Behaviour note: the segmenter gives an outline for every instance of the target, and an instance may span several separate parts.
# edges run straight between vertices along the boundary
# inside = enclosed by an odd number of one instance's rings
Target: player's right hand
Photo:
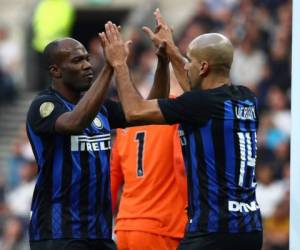
[[[120,34],[118,27],[113,23],[109,21],[105,25],[105,32],[98,33],[101,41],[102,48],[103,46],[105,56],[109,64],[114,67],[126,63],[129,52],[129,47],[131,43],[131,41],[124,42]]]

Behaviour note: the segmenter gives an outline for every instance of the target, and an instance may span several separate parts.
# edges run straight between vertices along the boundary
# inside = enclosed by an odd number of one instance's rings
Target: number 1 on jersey
[[[136,140],[138,144],[137,151],[137,175],[138,177],[142,177],[144,174],[143,154],[144,153],[145,133],[144,131],[143,131],[139,132],[137,132],[135,138],[135,142]]]

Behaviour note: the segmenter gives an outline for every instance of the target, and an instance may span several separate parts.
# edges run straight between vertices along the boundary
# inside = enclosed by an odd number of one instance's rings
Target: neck
[[[53,81],[51,87],[59,93],[66,99],[70,102],[75,104],[79,101],[81,94],[81,92],[76,91],[73,89],[67,86],[67,85],[60,81]]]
[[[217,88],[222,86],[226,84],[228,85],[230,82],[229,76],[217,75],[211,75],[207,77],[202,81],[201,88],[202,89],[204,90]]]

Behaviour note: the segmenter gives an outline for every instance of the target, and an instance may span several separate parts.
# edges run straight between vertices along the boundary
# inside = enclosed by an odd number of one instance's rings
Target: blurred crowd
[[[0,104],[7,103],[13,100],[16,94],[15,85],[18,80],[19,73],[17,72],[19,68],[20,58],[20,49],[17,45],[11,38],[10,34],[10,30],[5,26],[0,24]]]
[[[290,127],[291,121],[290,102],[291,74],[291,39],[292,17],[292,4],[290,0],[201,0],[186,24],[178,30],[174,27],[176,34],[175,41],[184,55],[189,42],[198,35],[209,32],[221,32],[230,38],[236,48],[231,74],[233,84],[245,85],[250,88],[257,94],[260,110],[260,126],[258,136],[258,152],[256,172],[257,196],[264,222],[264,250],[288,250],[289,240],[289,189],[290,167]],[[30,202],[33,189],[36,166],[23,128],[12,149],[9,164],[10,168],[5,179],[0,175],[0,242],[1,250],[27,250],[26,239],[26,223],[30,215]],[[156,64],[156,57],[143,32],[137,29],[132,29],[129,37],[133,42],[132,51],[129,60],[133,81],[142,93],[147,94],[153,81]],[[4,60],[9,50],[5,48],[5,34],[0,30],[0,101],[4,101],[2,89],[13,94],[13,62],[6,64]],[[103,65],[104,59],[96,37],[87,45],[95,71],[99,71]],[[116,92],[112,86],[110,96],[115,96]],[[175,77],[171,77],[171,84],[176,85]],[[174,89],[175,94],[181,94],[180,89]]]

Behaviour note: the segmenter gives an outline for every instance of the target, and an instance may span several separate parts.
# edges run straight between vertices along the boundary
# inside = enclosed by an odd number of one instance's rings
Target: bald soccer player
[[[93,73],[88,54],[84,46],[76,40],[69,38],[49,42],[44,51],[44,58],[47,64],[47,68],[52,79],[51,87],[41,92],[33,101],[27,114],[27,131],[38,166],[38,175],[33,197],[29,232],[30,240],[30,246],[32,250],[106,250],[117,249],[112,239],[112,218],[109,162],[111,143],[111,128],[121,128],[128,125],[120,104],[109,100],[104,103],[104,99],[114,70],[110,65],[106,64],[97,78],[93,81]],[[159,77],[167,74],[160,74],[160,70],[166,70],[169,63],[159,63],[157,70],[158,74],[151,93],[156,96],[156,84],[167,80]],[[161,84],[158,89],[163,89]],[[158,61],[163,60],[159,56]]]
[[[132,122],[146,124],[169,124],[180,123],[187,143],[182,147],[188,176],[188,213],[189,219],[184,238],[177,249],[202,250],[260,250],[262,243],[262,225],[260,211],[255,195],[256,133],[258,124],[256,96],[248,89],[241,86],[234,86],[230,83],[229,74],[233,56],[233,47],[230,41],[223,35],[214,33],[198,36],[189,44],[187,52],[188,61],[183,68],[183,59],[173,42],[171,32],[158,11],[155,13],[160,32],[150,33],[153,41],[163,41],[167,43],[167,52],[176,73],[182,72],[180,82],[188,91],[175,99],[163,99],[145,100],[141,98],[132,85],[126,60],[128,51],[115,25],[109,22],[105,25],[105,33],[101,33],[101,38],[104,45],[106,58],[115,70],[118,92],[127,120]]]

